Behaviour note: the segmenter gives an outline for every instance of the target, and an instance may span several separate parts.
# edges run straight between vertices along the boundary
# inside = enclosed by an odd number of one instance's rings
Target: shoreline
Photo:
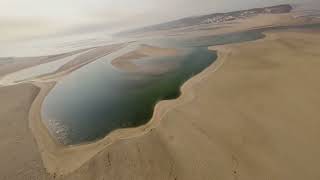
[[[76,170],[89,160],[109,146],[122,140],[127,140],[140,137],[149,133],[159,125],[161,121],[169,112],[182,105],[192,101],[195,97],[194,91],[196,83],[204,82],[207,77],[218,70],[223,65],[225,61],[232,52],[228,46],[233,46],[262,41],[273,40],[273,34],[268,32],[262,32],[266,35],[264,38],[253,41],[228,44],[217,46],[208,46],[209,50],[217,50],[217,60],[200,73],[185,82],[180,88],[181,94],[178,98],[170,100],[165,100],[161,101],[156,104],[152,118],[148,122],[148,123],[139,127],[119,129],[112,132],[104,138],[97,141],[78,145],[73,145],[67,146],[59,144],[55,142],[41,118],[41,106],[44,99],[54,85],[51,85],[33,83],[41,89],[40,92],[32,104],[29,114],[29,125],[36,140],[39,148],[44,165],[48,173],[60,176],[68,175]]]
[[[307,8],[296,7],[290,13],[280,14],[264,14],[219,24],[211,23],[151,32],[129,42],[120,41],[116,44],[107,44],[101,45],[99,40],[91,42],[97,46],[89,48],[87,52],[74,58],[53,71],[42,70],[31,73],[48,72],[13,84],[0,84],[1,95],[0,122],[0,151],[1,157],[0,179],[86,180],[90,179],[139,180],[146,179],[165,180],[224,179],[289,179],[293,180],[308,179],[317,179],[320,175],[317,165],[320,160],[319,130],[320,84],[315,82],[320,75],[320,50],[320,19],[308,15]],[[61,143],[55,135],[55,130],[61,130],[50,127],[51,122],[42,116],[43,109],[51,110],[46,107],[48,94],[57,109],[75,116],[73,123],[86,112],[71,113],[83,108],[100,107],[102,103],[89,104],[84,100],[103,96],[109,84],[103,85],[104,69],[106,65],[113,71],[127,75],[126,71],[138,73],[150,73],[137,75],[156,75],[175,65],[179,66],[179,59],[175,53],[174,57],[162,58],[163,54],[172,53],[171,48],[188,56],[189,46],[192,54],[194,45],[204,45],[195,56],[191,56],[188,67],[199,60],[197,55],[208,58],[203,50],[215,53],[214,61],[208,64],[174,88],[178,96],[154,102],[147,120],[138,126],[125,127],[126,123],[97,139],[68,145]],[[0,80],[9,74],[52,61],[85,49],[80,49],[60,54],[31,57],[0,57]],[[109,102],[111,108],[124,112],[126,107],[140,109],[139,101],[128,106],[115,106]],[[126,102],[125,95],[134,89],[120,87],[121,93],[114,92]],[[65,104],[70,100],[57,96],[72,93],[77,101]],[[83,95],[74,92],[73,87],[85,93],[88,98],[78,101]],[[86,136],[86,132],[72,128],[76,135]],[[83,117],[83,125],[90,124],[96,132],[95,125]],[[55,86],[68,86],[61,91],[56,91]],[[221,35],[222,40],[213,38]],[[118,68],[113,64],[118,58],[117,64]],[[168,48],[167,51],[156,48]],[[69,44],[75,48],[79,45]],[[304,13],[308,16],[297,16]],[[235,38],[227,36],[235,34]],[[75,81],[75,86],[69,87]],[[95,90],[102,94],[95,94]],[[50,96],[54,92],[55,97]]]
[[[208,49],[218,51],[218,58],[213,64],[181,86],[181,95],[178,99],[163,101],[156,105],[153,121],[143,128],[121,130],[112,140],[109,138],[88,144],[64,147],[54,143],[52,149],[40,148],[38,141],[35,147],[41,154],[37,153],[41,167],[47,169],[41,172],[43,179],[98,179],[105,177],[116,179],[147,179],[153,177],[157,179],[207,179],[214,176],[223,179],[238,177],[253,179],[260,177],[273,176],[282,179],[286,177],[295,177],[299,179],[311,171],[308,177],[314,177],[318,174],[314,165],[310,170],[302,168],[306,158],[316,158],[309,163],[316,165],[318,157],[313,157],[311,152],[316,152],[319,147],[316,139],[318,132],[316,126],[318,114],[312,100],[318,96],[314,88],[320,86],[304,81],[318,73],[316,69],[318,64],[316,48],[299,50],[299,56],[295,57],[295,47],[311,47],[317,45],[320,39],[316,35],[320,32],[299,31],[289,32],[283,31],[266,33],[266,38],[253,41],[212,47]],[[53,84],[39,84],[43,97]],[[259,56],[262,52],[267,55],[274,50],[275,54],[265,59]],[[43,133],[49,134],[41,120],[39,126]],[[300,111],[295,111],[299,106],[300,99],[302,104],[308,106]],[[313,67],[311,74],[306,73],[309,67]],[[304,46],[302,39],[312,44]],[[295,73],[297,71],[304,74],[301,78]],[[300,88],[296,81],[306,85]],[[305,142],[303,138],[308,138],[312,142]],[[47,162],[44,162],[43,156],[48,156]],[[296,87],[292,94],[286,94]],[[291,149],[297,145],[302,148]],[[306,63],[300,57],[306,57]],[[306,119],[311,112],[311,119]],[[35,134],[29,132],[33,139]],[[304,132],[305,127],[311,130]],[[277,168],[285,166],[281,171]],[[300,52],[307,52],[305,56]],[[38,101],[39,108],[42,101]],[[258,170],[262,174],[255,174]],[[291,134],[296,136],[293,140]],[[295,76],[290,79],[290,74]],[[31,123],[31,118],[26,123]],[[257,52],[251,52],[253,48]],[[277,108],[277,100],[280,104]],[[311,92],[307,94],[299,93]],[[311,39],[315,36],[316,40]]]
[[[12,74],[19,73],[19,71],[23,71],[30,68],[34,68],[35,67],[44,64],[44,65],[47,63],[38,64],[31,67],[22,69],[14,72],[3,75],[2,78],[0,75],[0,85],[5,86],[15,85],[24,83],[43,82],[51,82],[56,81],[70,73],[86,65],[91,63],[100,58],[108,55],[112,53],[120,50],[128,45],[128,44],[125,43],[121,44],[114,44],[106,46],[97,47],[89,49],[74,51],[79,53],[77,53],[71,52],[67,54],[75,53],[73,54],[68,57],[75,56],[72,60],[63,64],[57,69],[55,71],[49,72],[44,73],[37,76],[18,81],[6,82],[1,82],[3,81]],[[54,60],[57,61],[62,60],[62,58],[61,58]],[[97,52],[102,51],[101,54]],[[57,55],[53,57],[57,57],[60,55]],[[92,57],[89,56],[92,55]]]
[[[159,66],[150,66],[142,64],[138,65],[136,62],[145,60],[150,61],[149,57],[150,58],[160,58],[173,56],[177,56],[183,53],[181,49],[175,48],[167,48],[154,46],[143,44],[141,44],[140,47],[135,50],[122,55],[122,56],[116,58],[112,60],[110,64],[112,66],[120,71],[127,72],[146,74],[162,74],[168,72],[173,68],[178,65],[175,64],[177,63],[169,62],[168,62]]]
[[[144,125],[138,127],[118,129],[105,136],[104,138],[96,141],[75,145],[66,146],[59,143],[55,139],[50,133],[47,127],[44,123],[41,117],[41,109],[43,101],[52,88],[54,87],[55,83],[41,83],[33,82],[32,84],[40,88],[40,91],[32,104],[29,113],[29,126],[35,138],[39,148],[44,165],[47,170],[50,174],[61,175],[66,175],[74,171],[104,149],[118,141],[130,139],[142,136],[149,133],[160,124],[162,118],[168,113],[178,107],[190,101],[194,98],[193,87],[198,83],[203,81],[208,76],[213,73],[221,67],[230,52],[225,48],[215,46],[214,49],[208,47],[209,50],[217,50],[217,59],[209,66],[197,75],[186,81],[180,88],[181,93],[178,98],[170,100],[163,100],[157,103],[154,108],[154,112],[152,118]]]
[[[10,57],[6,58],[6,57],[1,58],[5,60],[3,64],[2,65],[0,60],[0,80],[4,78],[6,76],[10,74],[13,74],[19,71],[37,66],[48,63],[54,62],[60,60],[60,59],[69,57],[89,50],[91,49],[80,49],[78,50],[77,50],[65,53],[53,55],[44,56],[32,57]]]

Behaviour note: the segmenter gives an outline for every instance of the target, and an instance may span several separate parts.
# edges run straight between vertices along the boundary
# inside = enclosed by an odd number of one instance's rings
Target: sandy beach
[[[198,76],[186,83],[182,88],[183,94],[178,100],[160,103],[157,107],[155,117],[150,123],[148,133],[128,140],[123,140],[109,146],[67,178],[98,179],[104,177],[112,177],[112,179],[254,179],[317,179],[319,175],[316,164],[319,160],[317,153],[320,149],[316,139],[319,135],[319,127],[317,107],[320,103],[318,93],[319,85],[312,81],[313,77],[318,77],[319,55],[317,46],[320,39],[315,37],[319,34],[294,33],[294,32],[269,33],[266,39],[243,44],[218,47],[220,58],[217,63]]]
[[[95,60],[102,51],[106,53],[104,49],[96,49],[94,53],[82,56],[88,58],[78,59],[64,67],[54,74],[44,77],[48,82],[41,81],[30,84],[23,83],[14,86],[0,87],[0,128],[0,160],[0,179],[64,179],[68,180],[109,179],[117,180],[138,179],[180,180],[208,179],[265,179],[282,180],[318,179],[320,175],[317,164],[320,160],[320,146],[317,140],[320,135],[319,126],[320,87],[315,78],[320,76],[319,46],[320,45],[320,31],[295,30],[287,31],[266,32],[266,38],[255,41],[221,46],[210,47],[210,50],[218,50],[218,58],[216,62],[201,73],[188,81],[181,88],[182,95],[176,100],[162,101],[156,105],[153,117],[146,125],[136,128],[116,130],[101,140],[87,144],[72,146],[64,146],[56,142],[41,119],[41,106],[44,99],[59,77]],[[147,46],[114,62],[128,63],[138,57],[154,56],[166,54],[173,55],[178,52],[174,50],[155,49]]]
[[[39,88],[29,84],[22,84],[14,86],[0,88],[1,108],[0,124],[1,128],[0,135],[1,139],[0,146],[1,161],[0,162],[0,179],[6,180],[7,179],[45,179],[47,176],[36,142],[32,133],[29,128],[28,112],[33,101],[39,92]]]

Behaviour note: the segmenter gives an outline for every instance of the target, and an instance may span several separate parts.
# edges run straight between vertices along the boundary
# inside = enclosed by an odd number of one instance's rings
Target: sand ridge
[[[123,43],[121,44],[115,44],[98,47],[75,51],[61,55],[53,55],[54,59],[53,59],[48,62],[40,63],[34,60],[41,58],[46,58],[44,57],[31,57],[30,68],[26,67],[14,72],[7,74],[0,78],[0,85],[4,86],[8,86],[18,84],[30,82],[30,83],[35,82],[55,82],[59,80],[65,76],[82,67],[100,58],[117,51],[123,48],[128,44]],[[20,77],[14,77],[21,72],[22,76],[28,70],[36,70],[36,68],[40,66],[47,66],[46,71],[32,77],[27,78],[18,80],[14,80]],[[58,67],[55,71],[49,69],[54,69],[57,65],[62,67]],[[51,56],[45,57],[50,59]],[[54,64],[51,66],[49,65]]]
[[[172,48],[165,48],[152,46],[144,44],[142,44],[139,48],[135,50],[125,54],[111,61],[111,64],[116,68],[124,72],[129,72],[155,74],[161,74],[166,73],[171,70],[178,66],[178,62],[172,62],[168,61],[155,64],[154,61],[152,65],[152,63],[146,63],[139,64],[135,63],[140,61],[140,62],[144,60],[148,61],[152,61],[149,59],[152,58],[158,59],[162,57],[165,57],[176,56],[183,53],[182,50],[180,50]]]

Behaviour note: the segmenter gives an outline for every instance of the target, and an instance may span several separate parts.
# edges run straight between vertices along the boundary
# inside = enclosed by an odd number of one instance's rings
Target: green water
[[[216,58],[215,52],[208,51],[208,48],[192,48],[185,49],[183,54],[173,57],[166,57],[165,60],[173,61],[179,61],[178,66],[173,70],[163,74],[157,75],[134,73],[123,73],[113,68],[109,61],[108,57],[103,58],[80,69],[67,76],[54,87],[45,99],[43,106],[42,113],[43,118],[48,126],[50,131],[58,141],[64,144],[77,144],[102,138],[107,134],[116,129],[130,127],[135,127],[146,123],[152,117],[155,104],[160,100],[177,98],[180,94],[179,88],[187,79],[200,72],[211,64]]]
[[[151,60],[150,62],[164,61],[171,61],[178,64],[175,69],[163,74],[157,75],[121,72],[114,68],[109,62],[115,58],[113,55],[104,57],[75,71],[66,77],[54,87],[45,99],[42,108],[42,116],[51,134],[62,144],[78,144],[103,138],[112,131],[121,128],[136,127],[144,124],[148,122],[152,116],[155,104],[161,100],[177,98],[180,94],[180,88],[183,83],[206,68],[216,60],[217,56],[215,52],[208,50],[208,46],[248,41],[259,39],[264,37],[263,32],[269,30],[280,30],[289,28],[287,27],[279,27],[277,28],[268,28],[218,36],[180,39],[169,39],[143,40],[139,41],[134,45],[146,44],[164,47],[173,47],[183,49],[184,53],[173,57],[165,57]],[[125,54],[125,49],[124,52],[118,52],[118,55]],[[310,28],[319,27],[319,25],[315,25]],[[131,47],[127,47],[127,52],[129,52]],[[290,28],[301,28],[300,26]]]

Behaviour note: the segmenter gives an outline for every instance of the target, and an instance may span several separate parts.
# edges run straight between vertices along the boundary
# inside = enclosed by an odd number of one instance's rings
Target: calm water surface
[[[199,73],[215,61],[217,57],[216,53],[208,50],[208,46],[256,40],[265,37],[261,32],[268,30],[280,30],[285,27],[277,28],[266,28],[262,30],[256,30],[211,37],[203,37],[184,39],[168,39],[144,40],[131,45],[119,51],[104,57],[75,71],[66,77],[54,87],[45,99],[42,108],[42,116],[51,134],[62,144],[78,144],[103,138],[112,131],[121,128],[134,127],[142,125],[148,122],[152,116],[155,104],[161,100],[177,98],[180,94],[180,88],[183,83],[193,76]],[[146,44],[163,47],[171,47],[183,49],[183,53],[173,57],[166,57],[153,59],[154,62],[164,60],[178,63],[178,66],[173,70],[164,74],[156,75],[122,72],[114,68],[110,63],[113,59],[133,50],[139,46],[139,44]]]
[[[179,65],[172,71],[158,75],[150,75],[138,73],[127,73],[116,70],[109,62],[115,57],[106,56],[74,72],[66,77],[55,86],[46,98],[43,105],[42,114],[43,118],[49,127],[51,133],[63,144],[76,144],[101,138],[113,130],[121,128],[138,126],[144,124],[151,118],[155,104],[160,100],[177,98],[180,93],[179,88],[187,79],[200,72],[211,64],[216,58],[216,54],[210,51],[206,48],[194,48],[184,49],[183,54],[173,57],[165,57],[164,60],[177,61]]]

